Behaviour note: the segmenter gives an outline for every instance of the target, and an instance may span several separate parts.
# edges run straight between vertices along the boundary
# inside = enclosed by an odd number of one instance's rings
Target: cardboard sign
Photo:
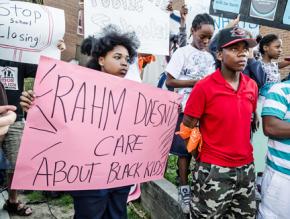
[[[290,11],[289,0],[211,0],[210,10],[210,14],[223,17],[232,18],[237,17],[237,14],[240,14],[240,20],[252,23],[283,29],[290,30]]]
[[[0,59],[20,62],[37,64],[39,60],[40,55],[44,55],[60,59],[60,52],[56,46],[59,40],[63,38],[65,30],[65,24],[64,11],[56,8],[48,7],[41,5],[24,2],[15,1],[11,1],[7,3],[0,4]]]
[[[36,99],[33,106],[29,111],[16,164],[12,187],[14,189],[43,190],[81,190],[111,188],[163,178],[168,155],[173,137],[178,115],[178,108],[180,101],[180,96],[173,92],[166,91],[143,84],[113,76],[87,68],[48,58],[42,57],[37,72],[34,90],[36,94]]]
[[[117,26],[124,32],[135,31],[141,43],[139,50],[140,53],[145,53],[159,55],[168,55],[169,49],[169,14],[162,10],[151,2],[147,0],[145,1],[130,1],[126,0],[122,1],[114,1],[84,0],[84,27],[85,37],[92,35],[97,35],[102,29],[104,27],[110,24],[113,24]]]

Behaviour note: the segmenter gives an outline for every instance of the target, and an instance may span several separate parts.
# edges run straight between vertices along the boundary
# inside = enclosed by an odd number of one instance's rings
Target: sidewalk
[[[3,191],[1,195],[0,193],[0,219],[10,219],[9,215],[7,211],[3,210],[3,206],[5,202],[4,196],[6,199],[7,197],[7,191]]]

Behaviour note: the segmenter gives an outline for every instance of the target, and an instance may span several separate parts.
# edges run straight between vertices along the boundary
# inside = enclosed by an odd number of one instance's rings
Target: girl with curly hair
[[[110,25],[104,28],[101,34],[95,37],[89,37],[84,40],[81,46],[81,52],[86,55],[91,56],[91,60],[87,63],[87,67],[93,69],[112,75],[119,77],[125,77],[128,70],[129,66],[134,60],[137,55],[137,49],[139,46],[139,42],[135,34],[136,33],[122,33],[115,27]],[[74,219],[127,219],[127,200],[131,186],[125,186],[116,188],[106,189],[75,191],[70,192],[73,198],[75,212]],[[34,98],[32,91],[22,93],[21,104],[25,112],[29,109]]]

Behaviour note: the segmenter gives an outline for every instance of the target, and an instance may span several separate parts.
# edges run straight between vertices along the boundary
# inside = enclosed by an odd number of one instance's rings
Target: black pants
[[[110,189],[83,191],[73,192],[71,193],[73,197],[74,201],[75,214],[74,219],[127,219],[127,200],[130,189],[130,185],[125,187],[115,188]]]

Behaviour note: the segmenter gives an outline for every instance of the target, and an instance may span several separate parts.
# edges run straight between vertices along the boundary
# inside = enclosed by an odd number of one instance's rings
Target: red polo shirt
[[[256,83],[247,76],[241,73],[239,87],[236,92],[231,86],[223,77],[219,69],[212,74],[197,83],[191,93],[186,105],[184,113],[185,114],[199,119],[200,129],[203,139],[203,144],[200,156],[200,161],[203,162],[226,167],[236,167],[245,165],[253,162],[253,148],[250,142],[250,137],[251,117],[256,108],[258,93],[258,89]]]

